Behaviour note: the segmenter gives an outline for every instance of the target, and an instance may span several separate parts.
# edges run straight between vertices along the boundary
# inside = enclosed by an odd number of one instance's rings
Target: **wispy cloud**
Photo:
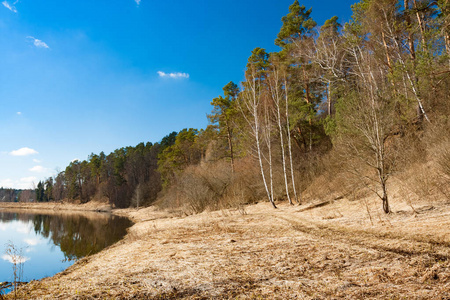
[[[35,166],[29,169],[29,171],[38,173],[42,173],[47,171],[47,169],[42,166],[38,165],[36,166]]]
[[[44,48],[48,49],[50,48],[46,43],[41,40],[35,38],[31,36],[27,36],[27,39],[31,39],[35,47],[36,46],[38,48]]]
[[[3,6],[15,13],[17,13],[17,8],[16,10],[15,4],[19,3],[18,2],[18,0],[16,1],[12,4],[8,3],[10,2],[4,1],[2,2]]]
[[[35,150],[27,147],[24,147],[17,150],[11,151],[9,154],[13,156],[26,156],[30,155],[37,154],[39,153]]]
[[[33,162],[37,163],[41,163],[42,161],[37,159],[33,159]]]
[[[142,0],[135,0],[136,4],[139,6],[141,1]]]
[[[178,72],[174,73],[167,73],[160,71],[157,72],[160,77],[178,78],[189,78],[189,74],[187,73],[182,73]]]
[[[15,113],[18,115],[22,115],[22,112],[18,111],[20,112]]]

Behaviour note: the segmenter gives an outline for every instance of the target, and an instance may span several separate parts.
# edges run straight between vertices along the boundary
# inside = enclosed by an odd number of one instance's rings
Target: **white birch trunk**
[[[291,137],[290,130],[289,115],[288,94],[289,90],[287,81],[286,74],[284,74],[285,96],[285,106],[286,112],[285,110],[286,120],[286,128],[287,130],[288,142],[289,158],[290,162],[291,178],[292,186],[294,194],[295,201],[299,204],[301,204],[301,200],[298,199],[297,192],[295,182],[294,170],[293,165],[292,149],[291,144]]]
[[[258,109],[260,104],[260,94],[257,90],[257,85],[255,76],[254,71],[249,75],[247,75],[247,82],[248,84],[246,93],[244,93],[244,103],[247,109],[251,115],[251,120],[246,117],[245,113],[241,107],[241,111],[243,115],[250,127],[255,138],[259,165],[262,178],[266,193],[269,201],[275,209],[277,208],[275,204],[271,193],[268,186],[264,169],[261,146],[260,141],[260,122],[258,113]]]
[[[279,71],[275,65],[272,74],[272,85],[271,92],[272,98],[275,104],[276,112],[276,116],[278,128],[280,136],[280,140],[282,159],[282,163],[283,171],[285,186],[286,194],[290,205],[294,205],[290,197],[287,175],[286,167],[285,150],[284,141],[283,128],[281,122],[281,105],[280,84]]]

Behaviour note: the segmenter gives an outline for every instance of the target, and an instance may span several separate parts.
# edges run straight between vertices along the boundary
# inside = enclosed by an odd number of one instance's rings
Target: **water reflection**
[[[17,212],[0,210],[0,282],[11,280],[11,262],[4,254],[4,247],[10,241],[24,249],[25,276],[22,280],[27,281],[53,275],[71,265],[75,259],[96,253],[121,239],[126,233],[126,229],[132,224],[129,219],[105,214],[92,213],[78,214],[34,214],[26,212]]]

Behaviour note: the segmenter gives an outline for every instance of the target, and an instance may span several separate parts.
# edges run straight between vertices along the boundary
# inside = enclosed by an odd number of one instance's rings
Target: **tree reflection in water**
[[[127,218],[110,215],[100,214],[90,214],[88,217],[82,214],[69,214],[51,215],[26,213],[8,212],[0,211],[0,219],[4,222],[17,220],[26,221],[31,221],[33,225],[35,233],[51,239],[55,245],[59,247],[64,254],[66,260],[70,260],[79,259],[90,254],[94,254],[120,240],[126,233],[127,228],[131,226],[132,222]]]

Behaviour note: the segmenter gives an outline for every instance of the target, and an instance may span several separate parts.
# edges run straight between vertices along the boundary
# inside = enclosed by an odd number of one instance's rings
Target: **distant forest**
[[[23,190],[19,190],[8,188],[0,188],[0,202],[25,202],[34,201],[35,197],[35,191],[30,189]]]
[[[353,16],[348,23],[340,24],[337,17],[332,17],[323,24],[317,24],[311,17],[311,11],[296,0],[289,8],[275,42],[280,52],[267,53],[263,48],[255,48],[249,56],[243,83],[226,83],[222,94],[211,100],[210,125],[204,129],[189,128],[169,134],[157,143],[142,143],[136,146],[120,148],[111,153],[91,154],[86,160],[73,162],[57,175],[37,184],[36,201],[58,201],[67,199],[83,203],[96,199],[105,199],[116,207],[134,207],[154,204],[164,208],[179,209],[186,213],[195,213],[208,209],[235,207],[265,199],[274,206],[281,200],[294,204],[320,199],[340,197],[360,197],[372,193],[378,196],[381,210],[389,214],[391,197],[390,182],[394,180],[416,197],[427,197],[430,193],[450,200],[450,4],[448,0],[364,0],[352,5]]]

